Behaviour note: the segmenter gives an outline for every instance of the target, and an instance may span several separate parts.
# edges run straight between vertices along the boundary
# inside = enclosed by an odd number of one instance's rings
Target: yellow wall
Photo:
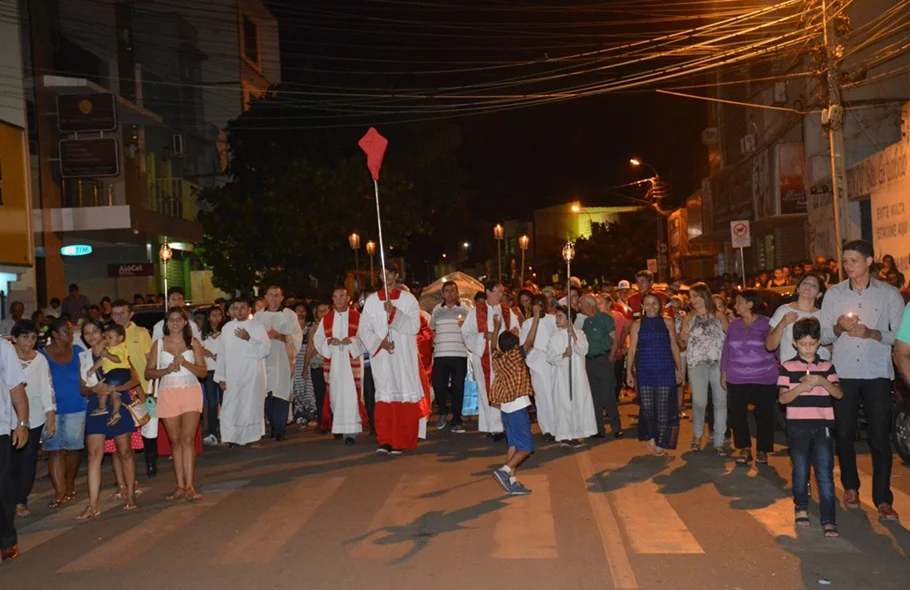
[[[25,135],[24,131],[0,121],[0,187],[3,205],[0,209],[0,264],[29,266],[33,263],[31,223],[31,208],[29,194],[29,184]]]

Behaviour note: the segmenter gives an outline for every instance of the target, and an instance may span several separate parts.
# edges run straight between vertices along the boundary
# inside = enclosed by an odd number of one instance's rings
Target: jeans
[[[892,463],[892,450],[889,436],[891,424],[891,379],[841,379],[840,384],[844,394],[842,400],[834,400],[836,428],[837,453],[841,471],[841,481],[845,490],[859,490],[860,484],[857,470],[854,443],[859,400],[862,399],[868,425],[868,437],[873,463],[873,501],[876,506],[883,503],[893,504],[893,497],[890,486]]]
[[[461,414],[463,405],[464,385],[467,372],[467,357],[437,357],[434,358],[432,378],[440,415],[444,416],[451,412],[453,417],[452,424],[457,426],[463,422]]]
[[[271,433],[273,438],[280,440],[286,434],[290,402],[274,396],[272,392],[268,392],[264,404],[264,410],[271,427]]]
[[[11,437],[8,433],[0,436],[0,549],[10,549],[18,543],[17,533],[14,524],[14,520],[16,511],[15,492],[12,476],[11,454],[12,452]]]
[[[613,367],[614,373],[615,393],[617,400],[620,398],[625,382],[625,357],[621,356],[614,361]]]
[[[704,432],[706,411],[708,403],[708,390],[710,386],[713,403],[713,444],[715,448],[724,446],[724,438],[727,428],[727,395],[720,382],[720,367],[719,362],[707,364],[688,365],[688,375],[691,387],[692,403],[693,437],[694,441],[700,441]]]
[[[367,364],[363,369],[362,386],[364,399],[364,403],[368,416],[370,433],[375,432],[375,422],[374,418],[375,410],[375,384],[372,377],[371,367]]]
[[[615,393],[616,386],[614,370],[614,366],[610,363],[608,354],[603,354],[593,358],[586,358],[585,366],[591,390],[598,435],[605,435],[603,413],[605,409],[610,419],[612,433],[618,433],[621,429],[621,423],[618,408],[617,397]]]
[[[220,386],[214,379],[214,371],[208,371],[204,383],[204,388],[206,397],[206,401],[207,421],[206,419],[207,434],[217,437],[219,437],[218,418],[218,407],[221,403],[222,393]]]
[[[836,524],[835,511],[835,496],[833,474],[833,438],[826,427],[809,427],[801,425],[794,425],[791,421],[788,425],[788,440],[792,465],[792,485],[795,508],[798,512],[808,510],[809,500],[808,486],[810,475],[810,463],[814,469],[819,491],[821,524]]]
[[[326,387],[325,376],[323,371],[323,367],[310,367],[310,374],[314,389],[316,400],[316,417],[317,424],[321,427],[326,391]]]
[[[730,423],[733,430],[735,448],[740,449],[751,449],[751,435],[748,423],[748,405],[751,400],[755,406],[755,416],[757,424],[757,447],[759,452],[773,452],[774,434],[774,428],[778,406],[778,389],[776,384],[737,384],[728,382],[727,386]]]
[[[45,424],[35,428],[30,429],[27,444],[21,449],[12,451],[11,473],[15,492],[15,503],[25,505],[32,490],[35,479],[39,449],[39,445]]]

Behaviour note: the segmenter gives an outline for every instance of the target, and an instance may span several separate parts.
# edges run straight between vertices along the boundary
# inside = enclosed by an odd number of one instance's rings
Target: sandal
[[[57,498],[47,505],[49,509],[55,509],[69,502],[67,495],[61,498]]]
[[[128,501],[122,508],[122,510],[127,511],[131,511],[137,509],[137,504],[133,501]]]
[[[67,501],[75,500],[77,495],[76,491],[71,491],[73,492],[68,493],[65,497]]]
[[[690,451],[693,452],[700,452],[701,448],[700,444],[697,442],[693,442],[690,447]]]
[[[82,513],[74,518],[74,520],[82,522],[97,518],[101,515],[101,511],[96,509],[92,509],[91,507],[87,507]]]
[[[196,501],[201,500],[204,496],[196,491],[194,487],[188,487],[185,491],[185,496],[188,501]]]
[[[796,510],[795,523],[796,525],[802,527],[810,527],[810,521],[807,510]]]
[[[108,499],[111,500],[121,500],[126,498],[127,490],[125,487],[121,487],[111,494]]]
[[[721,446],[717,447],[714,447],[714,451],[717,456],[720,457],[726,457],[728,453],[727,452],[725,448]]]
[[[181,498],[186,497],[186,489],[177,487],[172,493],[165,496],[165,500],[169,501],[173,501]]]
[[[840,535],[837,525],[832,523],[827,524],[823,525],[824,536],[827,538],[838,538]]]
[[[657,448],[654,439],[649,439],[646,444],[646,448],[648,452],[648,453],[653,454],[655,453]]]
[[[768,455],[766,452],[760,451],[757,454],[756,460],[756,464],[760,464],[767,465],[768,463]]]
[[[735,462],[738,465],[743,466],[747,466],[752,462],[753,458],[750,450],[740,452],[739,456],[736,457]]]
[[[30,516],[31,512],[25,504],[16,504],[16,517],[24,518]]]

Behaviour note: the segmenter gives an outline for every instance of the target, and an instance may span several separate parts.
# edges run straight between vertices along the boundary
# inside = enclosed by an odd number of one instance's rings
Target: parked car
[[[893,393],[893,399],[894,405],[893,412],[892,435],[892,441],[896,451],[906,464],[910,465],[910,388],[899,376],[894,380]]]
[[[136,324],[152,332],[154,327],[160,320],[164,319],[166,311],[164,307],[157,305],[136,305],[133,310],[133,316],[132,321]],[[186,304],[185,308],[191,319],[197,311],[206,309],[215,304],[211,302],[193,302]]]

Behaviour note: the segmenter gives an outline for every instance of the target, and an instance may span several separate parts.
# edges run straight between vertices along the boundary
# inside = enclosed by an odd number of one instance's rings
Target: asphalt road
[[[282,444],[268,443],[260,450],[208,448],[200,460],[199,489],[206,497],[197,503],[164,501],[173,484],[169,462],[162,461],[160,476],[144,484],[138,511],[122,512],[119,501],[105,500],[103,517],[83,524],[72,521],[84,506],[84,477],[79,480],[79,501],[52,513],[45,505],[52,498],[46,476],[40,479],[31,502],[34,516],[19,520],[22,558],[0,566],[0,588],[143,589],[324,588],[328,589],[497,588],[595,589],[622,588],[729,588],[770,590],[819,587],[901,589],[910,588],[910,532],[905,524],[879,522],[869,497],[871,464],[867,453],[861,456],[863,510],[844,511],[838,487],[840,539],[823,539],[814,503],[811,529],[795,530],[789,482],[789,460],[782,445],[767,467],[745,469],[708,452],[690,453],[683,444],[666,458],[646,457],[631,428],[629,439],[596,441],[580,451],[567,451],[556,445],[542,445],[519,476],[534,492],[528,497],[505,497],[489,472],[500,463],[505,446],[475,433],[436,432],[431,426],[429,437],[416,452],[393,458],[375,456],[366,436],[351,447],[325,436],[299,432]],[[910,520],[910,468],[895,460],[895,508]],[[679,441],[688,442],[692,424],[684,420]]]

